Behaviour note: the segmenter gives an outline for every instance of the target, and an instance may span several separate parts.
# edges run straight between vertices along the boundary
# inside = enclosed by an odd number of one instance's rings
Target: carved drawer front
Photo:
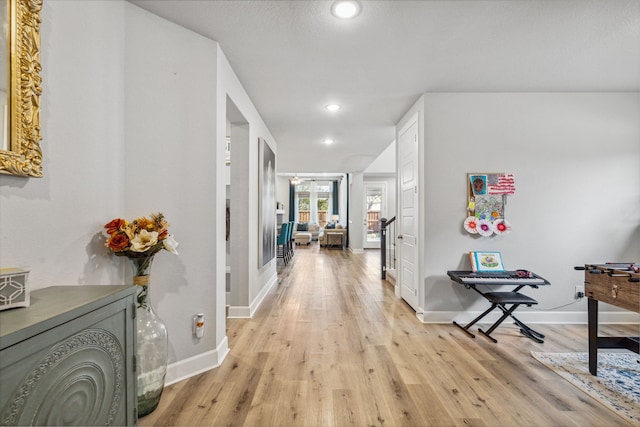
[[[0,361],[0,425],[46,425],[50,426],[71,425],[126,425],[135,424],[135,401],[131,397],[135,398],[135,389],[131,386],[135,381],[132,358],[132,299],[120,299],[2,349]]]

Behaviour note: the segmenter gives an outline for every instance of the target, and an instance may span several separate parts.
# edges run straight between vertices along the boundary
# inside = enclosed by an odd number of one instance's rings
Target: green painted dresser
[[[111,425],[118,426],[137,424],[136,403],[135,350],[135,286],[55,286],[31,292],[31,306],[23,308],[16,308],[0,312],[0,425]]]

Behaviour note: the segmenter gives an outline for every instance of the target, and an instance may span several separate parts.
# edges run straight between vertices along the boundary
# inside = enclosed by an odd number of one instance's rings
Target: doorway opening
[[[387,186],[385,182],[364,182],[364,212],[365,216],[363,238],[363,248],[368,249],[379,249],[381,240],[380,219],[387,215]]]
[[[226,299],[227,315],[233,317],[242,317],[243,307],[248,306],[249,290],[249,280],[246,262],[249,243],[246,229],[249,222],[249,177],[246,172],[249,168],[250,148],[249,123],[232,100],[227,95],[226,102],[226,143],[227,147],[226,176],[226,204],[228,215],[226,246]]]

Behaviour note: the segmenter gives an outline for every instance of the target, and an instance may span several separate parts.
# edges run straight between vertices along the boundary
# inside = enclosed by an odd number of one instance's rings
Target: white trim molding
[[[253,301],[250,306],[229,306],[228,318],[252,318],[255,313],[260,306],[263,302],[265,297],[278,282],[277,274],[274,274],[269,280],[267,284]]]
[[[173,363],[168,366],[167,371],[165,386],[173,384],[191,377],[218,367],[222,364],[229,352],[228,340],[226,335],[219,346],[214,350],[203,353],[178,362]]]

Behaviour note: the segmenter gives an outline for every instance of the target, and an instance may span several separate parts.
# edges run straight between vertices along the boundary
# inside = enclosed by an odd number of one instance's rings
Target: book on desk
[[[471,251],[469,254],[471,266],[473,272],[503,272],[505,269],[502,260],[501,252],[481,251]]]

